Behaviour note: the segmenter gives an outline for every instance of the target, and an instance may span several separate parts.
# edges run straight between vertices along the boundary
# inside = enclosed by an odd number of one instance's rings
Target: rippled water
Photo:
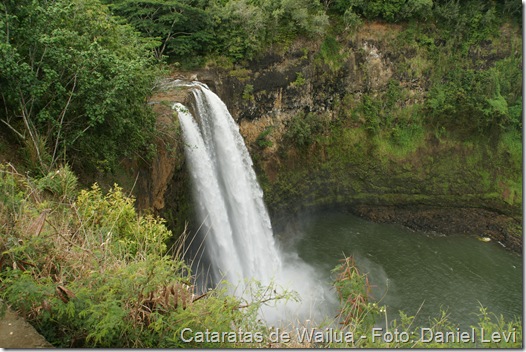
[[[480,304],[492,312],[510,319],[523,314],[523,261],[520,255],[507,250],[495,242],[482,242],[475,238],[462,235],[441,236],[412,231],[403,227],[394,225],[376,224],[346,213],[334,212],[324,212],[314,215],[304,226],[304,234],[297,244],[299,255],[307,262],[324,271],[327,277],[343,256],[353,256],[362,272],[368,273],[370,281],[373,285],[373,295],[387,306],[388,315],[392,319],[397,318],[397,311],[402,310],[409,315],[415,315],[422,305],[417,317],[419,322],[427,322],[430,317],[439,317],[441,308],[449,311],[451,321],[466,327],[477,323]]]

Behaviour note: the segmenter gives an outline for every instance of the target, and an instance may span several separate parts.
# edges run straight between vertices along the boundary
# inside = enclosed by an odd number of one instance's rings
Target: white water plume
[[[224,103],[204,85],[199,83],[184,83],[186,87],[191,87],[195,98],[198,123],[183,105],[175,104],[173,108],[177,110],[186,146],[185,148],[194,190],[194,198],[198,214],[202,223],[202,230],[206,233],[205,240],[206,251],[212,265],[212,274],[216,284],[224,279],[236,287],[231,294],[246,295],[248,280],[255,280],[265,286],[274,284],[285,289],[296,291],[301,297],[301,303],[289,302],[266,308],[260,314],[268,323],[276,323],[288,321],[292,319],[320,319],[333,296],[327,292],[326,285],[313,268],[304,263],[295,253],[280,254],[273,235],[270,219],[263,200],[263,193],[257,181],[250,156],[236,124]]]

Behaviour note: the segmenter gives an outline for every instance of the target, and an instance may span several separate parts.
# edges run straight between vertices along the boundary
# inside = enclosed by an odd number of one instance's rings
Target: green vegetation
[[[295,42],[310,43],[301,49],[288,86],[296,93],[313,88],[314,110],[298,106],[294,116],[284,122],[284,133],[278,126],[266,127],[254,142],[260,151],[277,149],[280,159],[272,181],[263,176],[266,200],[275,213],[294,212],[303,206],[340,205],[363,201],[389,205],[418,204],[496,209],[513,217],[522,212],[522,39],[516,33],[522,24],[522,4],[516,0],[483,1],[417,0],[375,1],[355,0],[70,0],[4,0],[0,2],[0,155],[15,156],[24,165],[0,164],[0,298],[15,308],[57,347],[269,347],[269,328],[258,320],[257,311],[264,304],[295,297],[292,293],[270,294],[273,290],[254,283],[254,303],[228,295],[223,286],[200,294],[195,288],[189,264],[182,259],[183,247],[166,248],[176,240],[161,218],[136,212],[134,200],[117,186],[106,192],[95,184],[90,190],[80,188],[78,174],[114,173],[123,159],[147,159],[155,152],[153,144],[155,117],[146,102],[163,67],[191,69],[207,66],[220,68],[240,82],[242,103],[253,104],[261,94],[252,78],[261,73],[247,65],[268,53],[284,53]],[[340,298],[339,331],[368,335],[375,321],[387,319],[385,308],[369,300],[367,277],[359,272],[350,258],[335,269],[335,289]],[[392,71],[385,84],[372,84],[369,52],[357,46],[359,28],[377,21],[398,24],[389,38],[369,41],[385,55],[378,62],[388,62]],[[180,338],[183,327],[222,332],[242,330],[261,333],[264,341],[249,343],[186,343]],[[512,344],[497,343],[483,347],[522,347],[522,321],[506,322],[481,308],[479,327],[489,332],[518,333]],[[478,344],[429,344],[422,341],[391,343],[361,339],[351,343],[323,345],[319,347],[482,347]],[[452,332],[457,327],[443,315],[428,324],[435,332]],[[388,329],[418,332],[413,318],[402,314],[401,322],[393,322]],[[353,88],[342,87],[347,70],[353,70]],[[522,233],[518,224],[510,234]]]
[[[487,135],[511,130],[522,131],[522,101],[520,84],[516,78],[522,75],[520,62],[521,58],[515,55],[496,62],[494,67],[486,70],[463,69],[457,66],[452,67],[441,82],[436,82],[431,88],[427,102],[426,107],[435,124],[441,126],[451,131],[461,131],[468,135],[478,134]]]
[[[306,80],[304,76],[301,72],[297,72],[296,75],[296,80],[293,82],[292,82],[291,86],[300,88],[306,84]]]
[[[66,167],[39,179],[32,179],[18,173],[13,167],[2,165],[0,169],[0,218],[2,223],[0,241],[0,297],[22,313],[55,347],[73,347],[232,347],[237,344],[209,344],[187,343],[181,340],[181,330],[186,327],[199,331],[207,329],[214,331],[264,331],[265,327],[257,319],[257,312],[262,303],[290,297],[288,293],[274,294],[276,289],[270,290],[253,284],[253,303],[229,296],[221,287],[198,295],[195,289],[189,266],[182,259],[182,247],[177,247],[175,253],[167,251],[165,242],[172,237],[163,220],[149,215],[137,216],[132,200],[117,185],[105,195],[96,184],[89,190],[75,190],[76,178]]]
[[[24,147],[35,168],[44,174],[53,169],[64,156],[76,167],[110,169],[123,157],[137,155],[138,151],[147,149],[153,132],[154,116],[144,102],[150,93],[157,70],[152,67],[149,48],[153,42],[138,37],[130,26],[118,23],[97,0],[53,1],[24,1],[5,1],[0,4],[1,19],[0,46],[0,83],[2,90],[0,120]]]
[[[521,8],[521,4],[519,1],[507,0],[495,2],[485,1],[464,1],[432,0],[395,0],[391,1],[373,0],[338,0],[334,1],[325,1],[329,10],[342,15],[347,13],[355,13],[369,20],[380,19],[389,22],[401,22],[411,20],[428,20],[434,17],[439,17],[442,22],[458,35],[464,35],[457,29],[465,29],[464,24],[470,21],[482,24],[488,24],[487,19],[481,13],[488,11],[493,11],[497,10],[512,18],[520,24]]]
[[[328,35],[321,44],[319,52],[315,60],[318,65],[322,65],[327,67],[333,72],[341,69],[344,61],[345,56],[341,52],[342,47],[335,37]]]
[[[167,1],[155,0],[116,0],[114,1],[102,1],[110,5],[113,13],[122,17],[146,38],[155,38],[160,41],[154,49],[155,57],[160,61],[165,55],[178,57],[191,56],[202,53],[204,49],[213,43],[213,35],[210,31],[211,17],[204,9],[204,3],[200,1],[189,1],[171,0]]]
[[[155,56],[160,59],[166,54],[170,62],[178,62],[189,68],[202,65],[208,57],[215,58],[222,56],[233,62],[245,61],[262,52],[267,45],[289,41],[299,35],[310,37],[324,33],[325,28],[328,24],[327,17],[317,1],[279,0],[266,1],[248,0],[209,1],[183,0],[162,1],[158,0],[104,0],[116,15],[123,17],[147,38],[158,38],[161,42],[155,49]]]
[[[322,133],[325,129],[324,118],[313,113],[299,113],[290,120],[284,137],[291,143],[301,148],[310,146],[315,140],[315,136]]]
[[[320,84],[323,88],[315,92],[311,98],[322,103],[332,117],[312,106],[309,113],[297,112],[284,123],[286,127],[278,152],[282,167],[272,181],[264,181],[267,204],[276,214],[298,211],[300,207],[336,204],[344,205],[362,201],[386,204],[425,204],[486,206],[516,216],[521,215],[522,195],[522,49],[517,18],[520,12],[519,1],[482,2],[478,1],[326,1],[325,6],[336,26],[341,24],[341,19],[351,13],[360,21],[380,19],[401,24],[395,27],[377,23],[363,31],[372,38],[360,39],[361,34],[349,28],[337,37],[327,34],[313,54],[311,62],[302,72],[315,70],[316,74],[305,77],[310,85]],[[379,30],[377,35],[367,32]]]
[[[188,68],[216,62],[222,66],[236,64],[235,72],[251,72],[239,65],[255,58],[271,46],[285,46],[298,38],[318,40],[321,46],[313,58],[322,77],[341,73],[349,56],[341,40],[353,34],[334,35],[329,23],[329,14],[336,27],[342,20],[346,27],[356,29],[366,20],[381,19],[392,22],[406,22],[405,28],[391,45],[417,53],[396,61],[396,73],[385,92],[367,92],[363,95],[339,96],[344,104],[338,113],[349,114],[373,134],[402,145],[419,130],[431,128],[438,135],[462,139],[475,134],[499,139],[498,135],[522,128],[522,102],[520,42],[513,38],[511,44],[498,44],[501,27],[508,21],[515,21],[521,12],[517,1],[442,1],[420,0],[386,2],[353,0],[326,1],[324,5],[315,1],[301,2],[294,0],[232,0],[220,2],[185,0],[105,0],[103,5],[97,0],[77,0],[67,3],[24,0],[20,2],[4,1],[0,6],[2,13],[1,78],[3,89],[0,119],[11,137],[16,137],[34,168],[45,175],[61,161],[89,171],[112,171],[121,158],[153,153],[151,142],[154,124],[152,112],[144,103],[151,92],[156,71],[153,62],[167,60]],[[411,91],[401,82],[422,79],[429,80],[422,106],[404,107]],[[300,146],[310,144],[306,136],[320,129],[294,123]],[[254,101],[254,84],[245,81],[242,97],[247,101]],[[299,71],[291,87],[302,89],[309,78]],[[491,53],[485,49],[491,44]]]
[[[262,287],[255,281],[252,286],[252,301],[228,296],[224,286],[201,293],[196,293],[190,268],[181,258],[183,247],[176,247],[175,251],[167,251],[165,243],[172,235],[161,219],[148,215],[140,216],[134,211],[133,202],[117,185],[105,194],[96,184],[89,190],[77,190],[75,176],[67,167],[35,180],[20,174],[9,164],[0,167],[0,218],[2,222],[0,241],[0,298],[20,312],[56,347],[126,347],[130,348],[227,347],[263,347],[272,345],[271,330],[259,320],[257,313],[261,305],[295,297],[292,293],[274,293],[281,288]],[[335,288],[340,300],[336,331],[369,337],[345,343],[301,341],[300,347],[518,347],[522,345],[522,330],[520,321],[506,322],[501,318],[496,319],[482,308],[480,326],[488,332],[515,333],[513,342],[457,344],[428,343],[422,339],[411,342],[386,343],[372,338],[371,330],[381,317],[387,319],[385,307],[370,301],[367,276],[360,273],[351,258],[346,258],[334,271]],[[242,342],[238,340],[215,342],[188,341],[183,328],[202,331],[233,333],[241,331],[262,337],[256,341]],[[457,327],[444,316],[429,322],[434,332],[455,332]],[[413,331],[417,334],[419,327],[412,324],[413,318],[401,314],[403,321],[390,323],[388,330]],[[288,347],[285,342],[275,347]]]
[[[271,134],[272,130],[272,126],[268,126],[270,127],[266,127],[264,131],[257,137],[256,142],[259,148],[263,149],[269,147],[273,145],[272,141],[267,138]]]
[[[253,85],[249,84],[247,84],[244,89],[242,97],[244,97],[242,98],[249,101],[253,101],[254,99],[252,92],[253,94]]]

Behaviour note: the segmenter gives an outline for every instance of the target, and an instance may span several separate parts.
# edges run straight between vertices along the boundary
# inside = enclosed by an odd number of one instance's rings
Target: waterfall
[[[257,181],[252,162],[237,125],[223,102],[202,83],[188,84],[192,89],[196,104],[196,113],[199,124],[183,105],[175,104],[173,108],[177,110],[185,144],[185,150],[193,185],[196,209],[201,222],[201,230],[205,235],[205,247],[210,260],[213,279],[217,283],[224,279],[233,285],[235,293],[243,295],[247,284],[247,280],[256,280],[265,286],[275,283],[298,292],[303,299],[307,298],[309,311],[320,308],[312,306],[318,303],[309,296],[316,295],[316,300],[325,300],[321,287],[314,279],[316,275],[313,269],[297,258],[285,261],[279,251],[273,235],[270,219],[263,200],[263,193]],[[267,316],[283,316],[283,311],[267,312]]]

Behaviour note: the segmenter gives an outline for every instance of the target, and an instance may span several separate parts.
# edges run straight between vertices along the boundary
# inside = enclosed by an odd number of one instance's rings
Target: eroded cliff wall
[[[522,190],[521,166],[504,146],[490,139],[449,137],[427,125],[423,102],[429,94],[431,63],[421,52],[420,44],[399,40],[404,30],[401,26],[371,23],[363,26],[359,32],[345,40],[327,39],[317,42],[296,41],[286,48],[273,51],[243,66],[231,67],[213,66],[201,71],[189,73],[174,73],[174,78],[197,79],[207,83],[224,101],[237,121],[254,160],[257,173],[265,192],[265,199],[277,229],[284,229],[294,215],[310,209],[335,206],[343,207],[376,221],[398,222],[410,227],[446,233],[461,233],[490,236],[514,248],[521,248]],[[180,210],[181,203],[189,201],[188,193],[180,189],[186,187],[184,163],[173,159],[181,160],[181,148],[177,149],[176,157],[169,157],[162,150],[152,167],[151,204],[169,217],[180,217],[188,212]],[[512,54],[518,37],[512,28],[502,27],[500,41],[489,42],[470,54],[471,59],[480,63],[481,70]],[[160,107],[168,108],[169,102],[187,99],[183,95],[165,89],[157,99]]]

